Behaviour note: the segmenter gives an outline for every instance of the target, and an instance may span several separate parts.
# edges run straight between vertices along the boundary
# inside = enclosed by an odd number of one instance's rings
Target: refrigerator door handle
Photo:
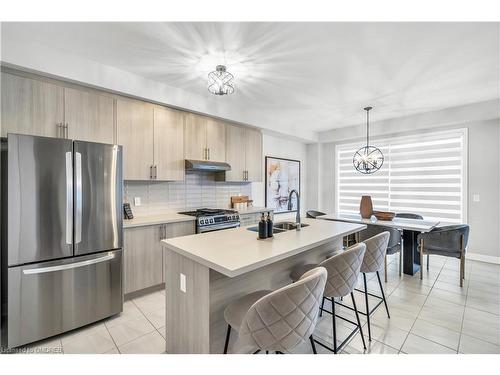
[[[72,244],[73,226],[73,167],[72,152],[66,152],[65,156],[66,160],[66,238],[65,242],[70,245]]]
[[[109,253],[106,255],[101,257],[83,261],[79,262],[47,267],[42,268],[38,268],[28,269],[23,270],[23,274],[37,274],[53,272],[61,271],[71,269],[78,268],[98,263],[101,263],[115,258],[115,253]]]
[[[82,168],[81,153],[75,151],[75,207],[75,243],[80,243],[82,234]]]

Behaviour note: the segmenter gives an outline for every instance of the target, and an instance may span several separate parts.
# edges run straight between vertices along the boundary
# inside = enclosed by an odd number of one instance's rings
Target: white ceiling
[[[363,122],[365,117],[362,108],[368,105],[375,106],[371,117],[374,121],[491,99],[499,97],[499,24],[494,23],[190,23],[31,23],[3,24],[2,37],[11,35],[65,51],[200,95],[211,96],[206,87],[206,75],[218,64],[226,64],[236,79],[235,93],[222,99],[235,106],[255,112],[256,118],[278,131],[291,133],[299,127],[314,131],[322,131]]]

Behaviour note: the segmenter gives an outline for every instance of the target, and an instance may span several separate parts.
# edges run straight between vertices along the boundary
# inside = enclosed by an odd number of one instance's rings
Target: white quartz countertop
[[[194,221],[197,219],[193,216],[185,215],[174,212],[167,212],[161,213],[134,217],[134,219],[128,220],[123,219],[123,228],[130,228],[144,226],[165,224],[179,222],[190,221]],[[255,213],[273,211],[273,210],[266,207],[248,207],[247,209],[238,211],[239,215],[251,214]]]
[[[304,219],[303,223],[310,224],[299,231],[292,230],[276,234],[271,239],[257,240],[257,233],[246,229],[249,227],[244,227],[193,235],[163,240],[164,247],[180,254],[227,276],[234,277],[284,259],[324,244],[336,239],[365,229],[367,225],[322,220]]]
[[[123,219],[123,227],[126,228],[140,227],[141,226],[156,225],[172,223],[190,221],[195,221],[196,219],[194,216],[184,215],[173,212],[165,212],[165,213],[134,217],[134,219],[128,220]]]

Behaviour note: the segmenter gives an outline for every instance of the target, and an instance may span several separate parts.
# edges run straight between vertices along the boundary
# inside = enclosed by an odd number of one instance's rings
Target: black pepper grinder
[[[268,237],[273,237],[273,222],[270,215],[270,212],[268,212],[267,215],[267,223],[266,221],[267,227],[267,233]]]
[[[268,237],[267,223],[264,216],[264,213],[262,213],[261,218],[258,225],[258,238],[260,239],[264,239]]]

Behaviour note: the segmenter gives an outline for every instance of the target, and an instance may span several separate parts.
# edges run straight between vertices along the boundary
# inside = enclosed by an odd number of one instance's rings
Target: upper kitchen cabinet
[[[227,125],[226,130],[226,152],[227,161],[231,166],[231,171],[226,172],[226,181],[246,181],[257,182],[262,181],[262,135],[259,130],[237,126]]]
[[[154,151],[155,179],[160,180],[167,180],[171,181],[184,179],[184,173],[185,169],[184,162],[184,113],[179,111],[159,106],[154,106]]]
[[[202,160],[206,160],[206,154],[207,156],[206,147],[206,117],[201,116],[190,113],[186,115],[184,141],[185,159]]]
[[[208,157],[207,160],[221,162],[226,162],[226,124],[222,122],[218,121],[214,119],[208,118],[206,124],[206,144]]]
[[[262,144],[263,140],[262,138],[262,134],[259,130],[250,128],[245,128],[245,152],[246,174],[246,181],[258,182],[262,181],[262,177],[263,163],[262,159],[263,151]]]
[[[224,162],[226,158],[225,124],[217,120],[190,113],[186,116],[185,135],[185,159],[206,160]]]
[[[1,109],[2,114],[1,119],[2,136],[6,136],[9,133],[15,133],[54,137],[62,136],[64,117],[64,109],[63,88],[50,83],[45,82],[22,77],[6,73],[2,73],[1,90],[2,88]]]
[[[106,143],[110,144],[114,143],[114,99],[100,94],[69,88],[64,88],[64,95],[65,121],[67,138],[93,142]]]
[[[149,180],[154,178],[154,140],[153,136],[154,132],[154,127],[153,122],[154,114],[153,105],[148,103],[131,100],[117,100],[117,143],[123,146],[123,175],[125,180]]]

